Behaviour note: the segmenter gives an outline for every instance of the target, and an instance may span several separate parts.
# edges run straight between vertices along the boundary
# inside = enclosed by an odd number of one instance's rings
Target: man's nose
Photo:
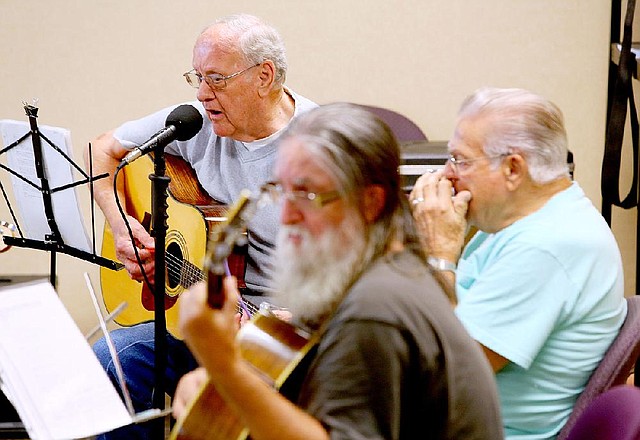
[[[295,203],[295,202],[286,197],[282,197],[281,206],[281,224],[286,225],[291,225],[299,223],[303,219],[302,213],[298,206]]]
[[[457,174],[455,171],[454,166],[451,162],[451,161],[447,160],[444,167],[444,176],[448,179],[453,181],[453,180],[457,179]]]
[[[205,80],[202,80],[197,90],[197,99],[202,102],[210,100],[216,99],[216,95],[214,90],[209,86]]]

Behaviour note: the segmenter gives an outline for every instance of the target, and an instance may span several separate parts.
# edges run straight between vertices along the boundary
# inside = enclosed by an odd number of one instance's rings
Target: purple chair
[[[422,130],[412,121],[405,116],[392,110],[380,107],[368,105],[358,105],[370,111],[388,125],[396,137],[400,144],[415,141],[427,141],[428,139]]]
[[[628,385],[621,385],[612,388],[600,395],[591,402],[582,413],[569,433],[568,440],[640,440],[640,388]]]
[[[566,440],[577,421],[594,400],[606,391],[618,385],[625,384],[636,361],[640,355],[640,295],[627,298],[628,311],[627,316],[619,333],[605,354],[602,360],[590,378],[584,390],[578,398],[569,419],[558,435],[557,440]],[[640,416],[640,406],[636,406],[636,411]]]

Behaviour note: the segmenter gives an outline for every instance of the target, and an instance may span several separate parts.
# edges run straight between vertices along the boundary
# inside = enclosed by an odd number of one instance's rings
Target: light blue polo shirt
[[[557,194],[536,212],[493,234],[480,232],[468,243],[458,264],[456,291],[458,299],[456,313],[471,335],[480,343],[512,361],[496,375],[507,439],[552,439],[566,422],[578,396],[618,331],[626,315],[626,304],[623,293],[623,273],[620,252],[610,228],[576,182],[571,187]]]

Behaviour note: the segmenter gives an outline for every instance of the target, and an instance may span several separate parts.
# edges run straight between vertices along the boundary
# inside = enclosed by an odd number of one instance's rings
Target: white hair
[[[547,183],[561,177],[569,177],[567,139],[562,113],[556,105],[548,100],[527,90],[518,89],[480,88],[464,101],[458,114],[459,120],[477,119],[485,123],[487,128],[483,142],[483,150],[487,156],[494,156],[516,152],[522,154],[526,159],[532,180],[537,183]]]
[[[248,65],[258,64],[268,60],[272,61],[275,67],[275,82],[280,85],[284,84],[288,67],[284,42],[276,29],[255,16],[247,14],[236,14],[219,18],[201,33],[205,33],[214,26],[224,25],[226,31],[223,37],[228,45],[233,46],[237,45]]]

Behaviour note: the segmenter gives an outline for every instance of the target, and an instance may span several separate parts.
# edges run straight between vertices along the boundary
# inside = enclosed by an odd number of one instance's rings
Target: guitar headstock
[[[228,273],[226,269],[226,261],[233,251],[235,245],[245,239],[245,233],[246,225],[255,212],[255,203],[249,190],[244,190],[231,208],[227,211],[225,220],[216,224],[212,230],[209,236],[204,266],[206,276],[208,292],[208,303],[213,308],[221,308],[224,302],[224,297],[222,287],[222,280]]]

